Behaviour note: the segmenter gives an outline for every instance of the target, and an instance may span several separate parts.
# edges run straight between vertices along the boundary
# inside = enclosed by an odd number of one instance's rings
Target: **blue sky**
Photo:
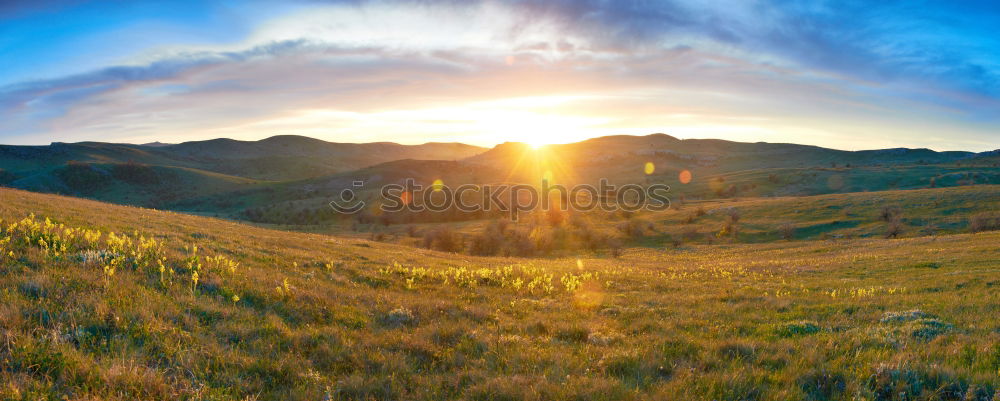
[[[300,134],[341,142],[393,141],[403,143],[453,141],[489,146],[503,141],[568,142],[601,135],[664,132],[680,137],[803,143],[846,149],[925,147],[940,150],[988,150],[1000,148],[1000,39],[1000,5],[986,1],[631,1],[627,0],[473,1],[318,1],[246,1],[157,2],[85,1],[2,3],[0,11],[0,143],[45,144],[54,141],[176,142],[221,137],[257,139],[280,134]]]

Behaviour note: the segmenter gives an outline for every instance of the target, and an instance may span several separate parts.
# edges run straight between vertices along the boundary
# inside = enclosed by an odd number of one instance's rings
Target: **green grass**
[[[674,172],[666,172],[651,179],[668,183],[676,192],[686,194],[690,198],[710,199],[717,197],[719,191],[727,194],[722,197],[799,196],[882,191],[906,189],[919,189],[1000,183],[1000,167],[983,163],[962,165],[948,164],[924,165],[918,164],[889,166],[782,168],[755,169],[721,172],[692,170],[696,177],[688,186],[677,181]],[[732,186],[736,189],[726,193]]]
[[[398,400],[551,400],[714,399],[719,400],[996,399],[1000,383],[1000,232],[889,239],[879,238],[685,246],[680,249],[630,247],[618,260],[598,257],[533,259],[471,257],[340,237],[268,230],[226,221],[4,189],[0,193],[1,238],[11,238],[0,273],[0,399]],[[111,231],[158,241],[163,249],[107,243]],[[45,216],[56,224],[102,231],[101,241],[86,242],[60,228],[44,228]],[[192,291],[190,262],[195,244],[202,264],[198,283]],[[239,263],[234,272],[206,260],[219,255]],[[103,268],[114,255],[126,256],[112,277]],[[9,227],[34,212],[36,230]],[[166,279],[146,256],[165,259]],[[919,200],[919,191],[890,195]],[[50,244],[67,243],[57,255]]]
[[[1000,210],[1000,185],[978,185],[961,187],[819,195],[804,197],[733,199],[675,202],[667,212],[639,212],[635,218],[653,225],[639,238],[628,237],[614,227],[626,221],[620,214],[597,212],[583,214],[592,229],[606,235],[617,236],[632,246],[659,248],[673,246],[674,240],[683,240],[682,244],[706,244],[705,236],[711,236],[715,242],[758,243],[785,241],[780,230],[786,225],[792,229],[790,241],[830,239],[876,238],[885,236],[888,224],[881,217],[883,207],[899,208],[902,232],[899,236],[908,238],[950,234],[968,233],[970,218],[978,214]],[[372,238],[371,230],[384,234],[385,241],[420,246],[421,238],[408,237],[408,231],[427,232],[445,226],[468,237],[482,233],[490,222],[485,219],[461,222],[393,225],[385,228],[377,224],[359,226],[355,231],[349,222],[310,226],[275,225],[270,228],[316,232],[359,238]],[[740,217],[737,236],[716,237],[724,225],[730,211],[737,211]],[[544,215],[533,216],[529,215],[513,226],[529,232],[536,227],[549,230]],[[561,254],[578,254],[586,250],[573,249]],[[686,238],[688,232],[697,232],[696,238]]]
[[[87,163],[92,172],[86,180],[66,181],[64,172],[68,168],[61,166],[36,172],[13,183],[17,187],[39,192],[70,194],[118,204],[165,208],[181,209],[186,201],[220,193],[226,193],[269,185],[269,182],[256,180],[185,167],[157,166],[143,166],[148,172],[150,179],[145,182],[130,182],[114,176],[114,168],[123,164],[106,163]],[[210,206],[221,208],[220,204],[216,203]]]
[[[834,194],[804,197],[758,198],[739,200],[693,202],[675,206],[669,211],[647,217],[665,226],[664,232],[676,233],[686,228],[683,222],[700,208],[708,213],[704,216],[695,218],[689,226],[705,232],[718,232],[729,209],[739,211],[741,228],[738,242],[767,242],[780,240],[780,227],[787,223],[795,229],[793,239],[816,239],[884,236],[887,224],[881,217],[882,208],[898,207],[903,227],[903,236],[910,237],[968,232],[970,218],[978,213],[1000,211],[1000,185],[978,185],[948,188]]]

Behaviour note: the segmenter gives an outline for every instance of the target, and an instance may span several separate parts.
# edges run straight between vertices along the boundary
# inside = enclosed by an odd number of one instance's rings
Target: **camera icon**
[[[353,188],[344,188],[340,194],[340,199],[334,199],[329,204],[336,212],[346,214],[353,214],[362,210],[366,203],[358,198]],[[364,181],[353,181],[352,186],[354,188],[362,188],[364,185]]]

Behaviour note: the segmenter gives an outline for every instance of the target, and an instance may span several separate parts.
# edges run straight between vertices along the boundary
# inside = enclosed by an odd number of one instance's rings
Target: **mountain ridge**
[[[318,210],[332,197],[360,180],[373,187],[412,178],[425,185],[438,178],[449,184],[511,182],[536,183],[546,171],[561,184],[594,183],[603,178],[618,184],[663,182],[694,198],[744,196],[788,196],[1000,182],[1000,170],[996,169],[999,151],[981,153],[902,148],[851,151],[788,143],[740,142],[717,139],[681,139],[662,133],[646,135],[620,135],[592,138],[574,143],[546,145],[536,149],[521,142],[505,142],[488,149],[459,143],[430,142],[418,145],[402,145],[394,142],[338,143],[300,135],[277,135],[252,142],[223,138],[153,146],[96,142],[56,143],[46,146],[0,145],[0,185],[36,191],[74,195],[112,202],[169,209],[238,215],[245,209],[307,200]],[[691,170],[696,178],[691,185],[678,185],[677,174],[683,170]],[[832,188],[825,181],[836,175],[847,182]],[[644,164],[652,164],[654,171],[646,174]]]

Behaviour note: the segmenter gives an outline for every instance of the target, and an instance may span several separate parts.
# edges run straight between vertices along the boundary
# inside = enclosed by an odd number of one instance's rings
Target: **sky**
[[[902,147],[979,151],[1000,149],[1000,3],[994,1],[598,0],[196,1],[0,1],[0,144],[94,141],[135,143],[191,141],[225,137],[249,141],[294,133],[336,142],[460,142],[487,147],[507,141],[565,143],[603,135],[665,133],[681,138],[714,138],[748,142],[790,142],[853,150]]]

